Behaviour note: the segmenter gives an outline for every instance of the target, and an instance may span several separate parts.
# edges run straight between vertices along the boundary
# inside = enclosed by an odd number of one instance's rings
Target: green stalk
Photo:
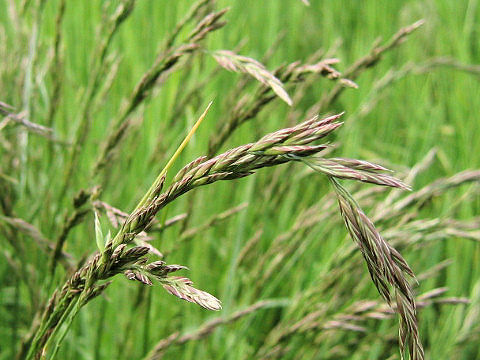
[[[55,307],[55,309],[59,309],[52,313],[47,317],[43,319],[30,346],[29,350],[27,354],[26,359],[27,360],[33,359],[36,354],[38,353],[41,339],[44,337],[47,331],[51,327],[52,319],[60,313],[62,314],[58,322],[57,326],[61,326],[63,321],[68,314],[74,302],[73,299],[65,308],[64,306],[68,298],[68,292],[60,301]],[[53,333],[48,337],[51,338],[54,333]]]
[[[61,330],[59,337],[55,345],[55,347],[50,358],[52,360],[55,358],[62,343],[72,324],[74,318],[75,318],[83,304],[83,296],[80,296],[76,302],[71,303],[75,305],[69,315],[67,312],[68,319],[66,323]],[[62,324],[59,323],[50,337],[45,346],[47,350],[49,343],[53,341],[57,332],[58,332]],[[62,319],[61,318],[62,322],[66,319]]]

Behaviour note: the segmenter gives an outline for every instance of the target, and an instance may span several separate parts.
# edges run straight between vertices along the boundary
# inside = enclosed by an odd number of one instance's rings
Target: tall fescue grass
[[[230,4],[212,0],[167,2],[107,1],[101,3],[38,0],[22,1],[0,1],[0,237],[2,245],[0,327],[0,359],[76,358],[80,359],[137,358],[319,359],[474,358],[479,357],[479,250],[478,185],[480,174],[475,135],[480,129],[476,120],[479,64],[476,41],[480,11],[476,1],[446,2],[373,2],[244,1]]]

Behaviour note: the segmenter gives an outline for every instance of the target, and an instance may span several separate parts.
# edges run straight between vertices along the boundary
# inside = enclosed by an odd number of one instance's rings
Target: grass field
[[[480,186],[480,121],[480,3],[476,0],[310,1],[310,7],[300,0],[232,1],[136,1],[0,0],[0,347],[0,359],[35,358],[33,343],[43,349],[47,358],[86,359],[400,359],[399,322],[373,284],[365,260],[345,228],[330,178],[296,161],[260,169],[243,179],[222,181],[189,191],[158,211],[155,222],[140,239],[162,253],[164,262],[188,266],[178,276],[187,276],[201,289],[221,300],[223,309],[216,313],[169,295],[158,283],[150,287],[119,274],[107,288],[95,288],[108,278],[79,271],[81,290],[91,284],[99,296],[82,306],[72,279],[68,284],[68,310],[50,318],[54,322],[36,339],[45,321],[40,317],[62,307],[62,285],[98,251],[94,213],[98,213],[103,234],[117,235],[115,221],[124,222],[121,212],[132,212],[211,101],[212,105],[194,135],[168,171],[164,192],[182,167],[202,155],[212,157],[237,146],[258,141],[266,134],[296,125],[318,114],[320,118],[345,111],[344,124],[322,141],[331,145],[321,153],[328,158],[356,158],[383,165],[412,187],[412,192],[347,180],[341,180],[381,233],[405,258],[419,280],[411,282],[417,298],[419,333],[427,359],[479,359],[480,350]],[[224,59],[235,72],[219,66],[219,50],[228,50],[263,63],[268,72],[249,59],[235,57]],[[278,79],[294,103],[290,107],[272,83]],[[251,152],[245,159],[260,156],[260,164],[266,153]],[[149,262],[161,259],[151,250]],[[243,175],[255,168],[237,168]],[[135,234],[146,227],[136,223]],[[105,254],[99,264],[112,260]],[[143,267],[140,260],[131,270]]]

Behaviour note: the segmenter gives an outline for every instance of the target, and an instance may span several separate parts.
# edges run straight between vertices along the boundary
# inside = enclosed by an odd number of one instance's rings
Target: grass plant
[[[196,0],[171,3],[110,0],[101,3],[58,0],[0,0],[0,257],[0,359],[162,359],[310,359],[474,359],[480,357],[479,296],[479,181],[477,100],[480,57],[476,45],[480,8],[476,1],[366,2],[250,1]]]

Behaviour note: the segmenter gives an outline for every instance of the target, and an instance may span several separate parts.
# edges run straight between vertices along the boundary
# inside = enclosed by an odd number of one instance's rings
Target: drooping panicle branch
[[[335,178],[329,177],[335,189],[341,213],[347,228],[352,238],[356,242],[364,257],[373,282],[384,299],[390,304],[395,300],[397,312],[400,316],[400,341],[402,357],[408,346],[411,360],[419,360],[424,358],[423,348],[419,338],[416,309],[416,304],[414,294],[406,276],[414,277],[413,272],[398,251],[385,241],[372,223],[346,189]],[[393,294],[391,288],[394,288]]]

